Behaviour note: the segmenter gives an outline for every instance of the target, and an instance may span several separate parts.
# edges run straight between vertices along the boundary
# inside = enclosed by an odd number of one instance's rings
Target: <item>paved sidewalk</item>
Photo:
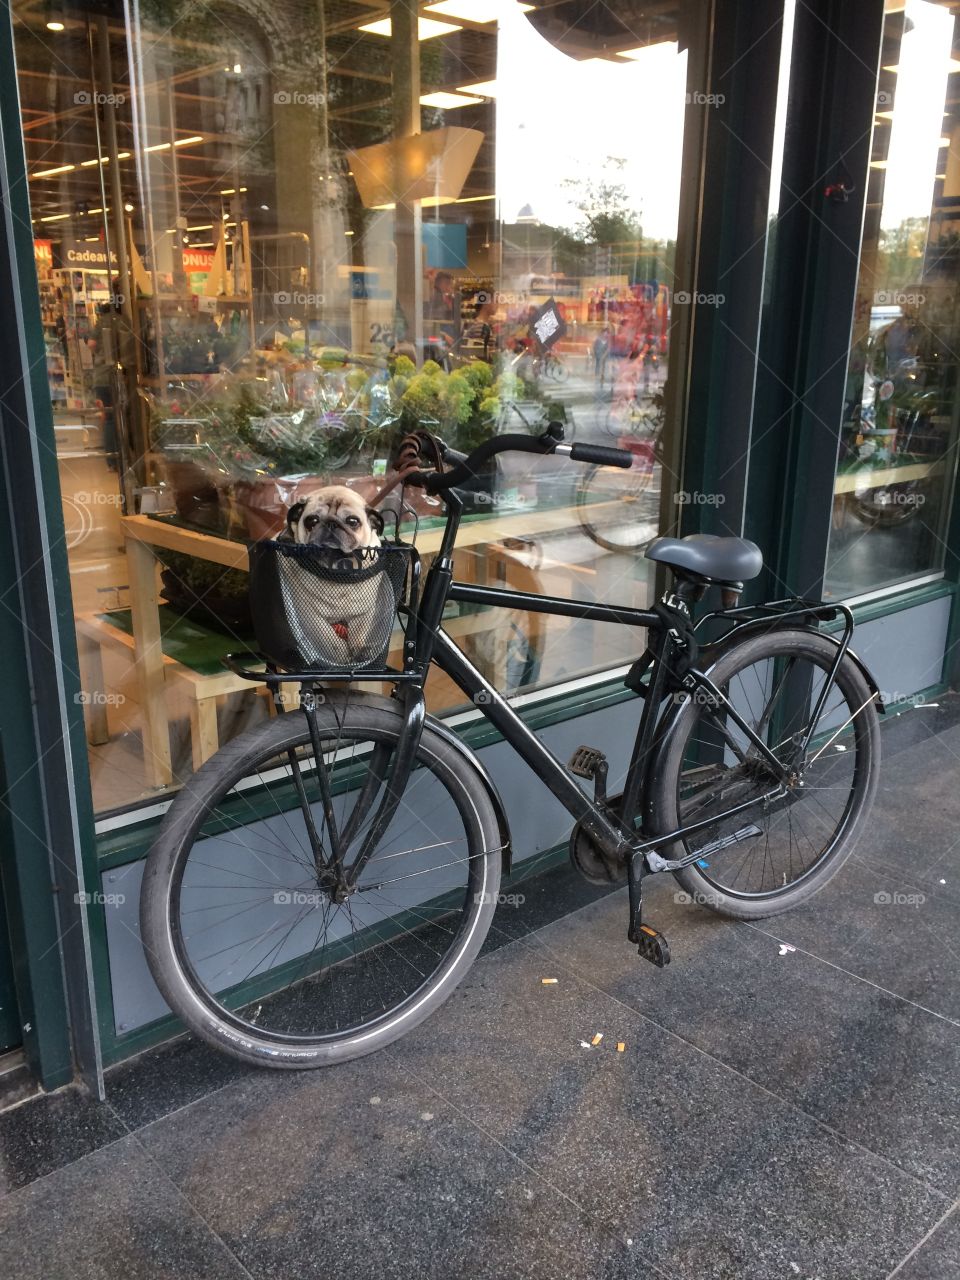
[[[809,908],[753,926],[726,921],[681,901],[672,879],[649,880],[649,917],[669,936],[674,962],[663,973],[640,961],[625,940],[626,895],[592,890],[565,867],[525,883],[523,907],[500,909],[486,953],[461,988],[422,1029],[385,1052],[330,1071],[294,1075],[249,1071],[186,1039],[109,1073],[107,1105],[93,1104],[71,1089],[0,1114],[0,1274],[23,1280],[141,1279],[484,1278],[660,1277],[684,1280],[958,1280],[960,1263],[960,697],[908,713],[885,729],[882,793],[861,849]]]

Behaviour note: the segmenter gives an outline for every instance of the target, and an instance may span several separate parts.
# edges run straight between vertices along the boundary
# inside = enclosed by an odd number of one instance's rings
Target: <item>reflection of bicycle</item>
[[[576,489],[575,504],[578,521],[583,532],[605,550],[637,552],[645,548],[658,532],[660,483],[662,464],[663,401],[661,396],[658,404],[643,408],[635,402],[631,407],[637,412],[629,419],[629,429],[618,433],[618,445],[632,454],[632,464],[628,472],[611,467],[592,467],[583,476]]]
[[[350,570],[372,603],[382,598],[388,556],[399,560],[393,595],[361,628],[385,623],[388,644],[398,594],[405,625],[402,666],[388,668],[380,653],[347,667],[291,649],[282,665],[257,675],[234,656],[233,670],[274,686],[300,684],[301,706],[233,740],[205,763],[173,801],[146,862],[141,901],[141,934],[152,973],[171,1008],[200,1036],[237,1059],[277,1068],[305,1068],[346,1061],[386,1046],[418,1025],[453,992],[482,948],[511,856],[509,821],[495,785],[452,726],[425,714],[424,683],[435,668],[456,684],[571,816],[571,861],[587,879],[629,884],[628,937],[642,957],[661,967],[670,959],[666,941],[642,916],[642,879],[652,872],[671,871],[693,899],[729,917],[755,920],[804,904],[830,880],[852,851],[876,791],[880,749],[876,683],[849,648],[854,620],[847,606],[792,599],[738,609],[741,583],[762,571],[760,549],[740,538],[660,540],[649,554],[674,572],[674,589],[650,611],[453,582],[452,559],[462,508],[456,489],[504,449],[623,466],[630,456],[590,444],[562,445],[562,431],[492,438],[447,472],[412,472],[405,479],[446,501],[446,524],[437,554],[420,591],[409,548],[384,546],[369,566]],[[565,768],[454,643],[442,625],[445,605],[456,600],[646,629],[651,647],[632,669],[627,684],[638,696],[638,730],[630,761],[613,761],[608,776],[625,779],[622,792],[607,796],[608,762],[602,750],[582,745]],[[279,572],[260,581],[309,652],[321,638],[335,651],[359,621],[324,626],[334,571],[304,563],[317,548],[255,543]],[[711,582],[724,586],[724,608],[702,619],[721,640],[700,638],[690,612]],[[392,685],[391,700],[350,688],[363,681]],[[819,622],[842,620],[839,635],[821,634]],[[457,458],[437,441],[443,459]]]
[[[532,370],[534,377],[538,380],[547,380],[562,383],[567,381],[569,372],[566,366],[557,354],[549,350],[533,357]]]

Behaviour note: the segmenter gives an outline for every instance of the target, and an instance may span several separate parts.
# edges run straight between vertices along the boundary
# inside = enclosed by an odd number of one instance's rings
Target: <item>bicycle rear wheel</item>
[[[344,896],[318,868],[291,769],[290,753],[295,752],[320,844],[329,853],[331,830],[306,717],[294,711],[232,741],[205,765],[175,799],[148,857],[141,896],[141,931],[151,971],[168,1004],[194,1032],[229,1055],[261,1065],[302,1069],[347,1060],[377,1050],[416,1026],[453,991],[478,953],[493,915],[499,890],[501,841],[497,820],[482,782],[470,762],[427,725],[405,794],[351,892]],[[355,697],[326,703],[318,711],[321,752],[331,790],[333,822],[351,862],[373,823],[400,737],[401,715],[386,700]]]
[[[875,697],[854,660],[845,656],[808,749],[802,751],[802,742],[837,649],[825,636],[806,630],[785,630],[747,639],[722,653],[709,675],[744,720],[796,779],[781,799],[763,802],[759,798],[777,787],[775,775],[753,744],[728,716],[696,700],[687,702],[665,747],[649,799],[648,828],[659,835],[716,816],[706,828],[660,852],[674,859],[702,849],[702,859],[675,876],[694,899],[725,915],[748,919],[778,914],[806,901],[829,881],[850,854],[866,820],[877,787],[880,756],[880,732]],[[752,808],[726,817],[731,808],[756,800]]]

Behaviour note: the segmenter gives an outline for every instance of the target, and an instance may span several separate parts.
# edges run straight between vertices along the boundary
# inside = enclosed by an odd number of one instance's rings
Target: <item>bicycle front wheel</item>
[[[875,697],[854,660],[845,656],[807,748],[802,744],[836,654],[836,645],[816,632],[795,629],[749,638],[725,651],[708,674],[743,720],[787,769],[793,780],[778,799],[763,799],[778,787],[775,772],[733,718],[695,698],[686,703],[667,744],[650,794],[649,828],[662,835],[684,826],[707,820],[707,827],[661,851],[667,858],[680,858],[700,850],[703,857],[675,875],[695,901],[726,915],[750,920],[780,913],[806,901],[827,883],[851,853],[868,814],[877,787],[880,757],[880,732]],[[751,806],[731,814],[740,805]]]
[[[416,1026],[451,993],[472,964],[489,927],[500,890],[501,837],[490,799],[472,764],[427,725],[405,793],[351,890],[345,893],[318,864],[305,813],[309,814],[326,859],[331,852],[331,819],[348,866],[374,823],[400,739],[401,715],[385,700],[355,696],[326,703],[317,712],[324,775],[320,774],[305,715],[294,711],[235,739],[202,767],[173,802],[147,860],[141,897],[141,932],[152,974],[170,1007],[202,1038],[237,1059],[273,1067],[306,1068],[335,1063],[376,1051]],[[303,805],[291,766],[291,752],[298,763],[307,806]],[[330,810],[322,803],[322,776],[329,780]]]

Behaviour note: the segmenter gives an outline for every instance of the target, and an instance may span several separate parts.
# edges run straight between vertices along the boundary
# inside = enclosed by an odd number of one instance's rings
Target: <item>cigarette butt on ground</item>
[[[618,1042],[617,1047],[617,1052],[622,1054],[625,1050],[625,1042]]]
[[[545,977],[541,979],[541,985],[555,985],[558,983],[558,979],[554,977]]]
[[[591,1044],[595,1046],[599,1045],[603,1038],[603,1033],[596,1033],[592,1039]]]

